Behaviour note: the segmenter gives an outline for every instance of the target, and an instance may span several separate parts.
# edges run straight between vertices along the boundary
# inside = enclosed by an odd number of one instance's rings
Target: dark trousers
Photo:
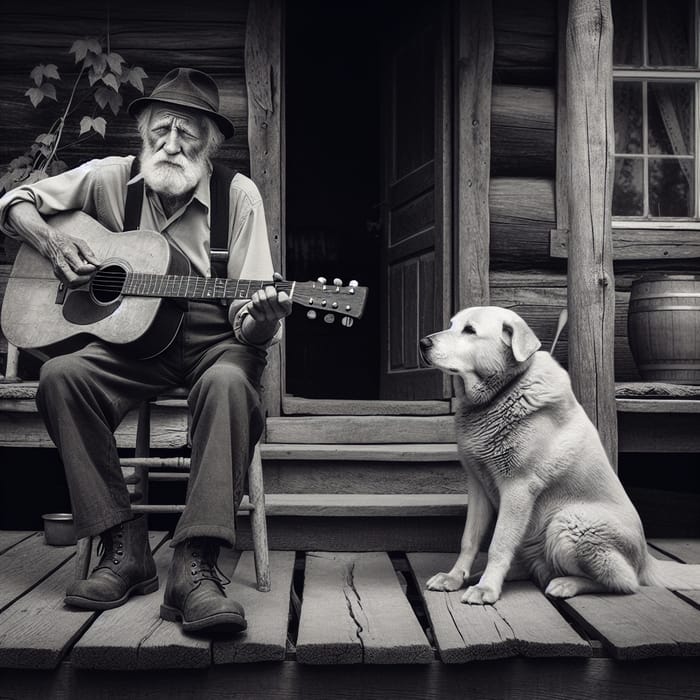
[[[265,351],[237,343],[222,306],[191,301],[173,345],[156,357],[146,360],[135,360],[98,341],[74,353],[50,359],[42,367],[36,401],[49,433],[61,454],[69,488],[77,537],[97,534],[132,517],[127,488],[123,478],[113,434],[126,413],[143,401],[172,386],[189,387],[188,403],[191,414],[191,465],[185,509],[176,528],[171,546],[192,537],[214,537],[235,544],[234,507],[239,504],[245,475],[264,424],[259,392],[260,382],[266,359]]]

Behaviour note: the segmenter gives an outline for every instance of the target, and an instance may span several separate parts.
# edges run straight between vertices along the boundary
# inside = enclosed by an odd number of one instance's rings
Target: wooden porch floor
[[[350,697],[452,697],[450,687],[460,697],[537,697],[558,692],[562,697],[700,698],[700,665],[695,657],[700,655],[700,592],[675,592],[649,587],[632,596],[584,596],[554,604],[529,582],[509,582],[502,598],[495,606],[471,607],[459,603],[460,591],[450,594],[425,591],[427,576],[452,564],[452,555],[429,553],[342,553],[271,551],[273,591],[265,594],[256,591],[252,552],[222,551],[222,570],[233,579],[228,592],[243,603],[250,624],[247,632],[232,640],[212,640],[184,635],[178,625],[160,620],[158,612],[171,551],[166,533],[150,533],[162,586],[159,592],[133,599],[122,608],[98,613],[68,609],[62,602],[65,587],[74,575],[74,547],[45,546],[42,532],[1,531],[0,546],[0,697],[159,697],[162,692],[173,698],[227,691],[225,697]],[[653,556],[700,564],[700,541],[654,540],[649,543]]]

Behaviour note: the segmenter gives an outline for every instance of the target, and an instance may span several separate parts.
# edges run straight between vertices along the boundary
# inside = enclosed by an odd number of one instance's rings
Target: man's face
[[[157,193],[168,196],[181,196],[192,191],[208,170],[208,158],[210,150],[207,125],[203,117],[196,112],[175,107],[163,106],[154,108],[147,126],[141,156],[141,168],[146,184]]]

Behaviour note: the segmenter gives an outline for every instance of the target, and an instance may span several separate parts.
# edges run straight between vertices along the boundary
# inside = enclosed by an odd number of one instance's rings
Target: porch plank
[[[16,668],[49,669],[56,668],[69,648],[96,616],[96,612],[68,609],[63,602],[66,586],[74,577],[74,567],[67,563],[67,556],[58,569],[36,587],[16,601],[0,614],[0,668]],[[4,575],[3,579],[12,582],[13,576]]]
[[[184,635],[180,625],[164,621],[158,616],[173,550],[167,544],[164,533],[148,533],[152,549],[158,548],[154,556],[160,584],[159,590],[145,596],[133,596],[126,605],[110,610],[103,611],[91,627],[76,644],[71,654],[71,661],[78,668],[103,670],[165,668],[201,668],[210,666],[211,658],[211,641]]]
[[[267,441],[271,443],[325,443],[329,444],[366,443],[455,443],[454,417],[450,415],[444,416],[364,416],[272,417],[267,419]]]
[[[465,590],[450,592],[430,591],[426,589],[427,580],[438,571],[449,571],[454,561],[454,554],[408,553],[407,557],[417,584],[426,606],[442,661],[446,663],[462,663],[468,661],[502,658],[520,655],[533,657],[566,656],[588,657],[592,655],[592,648],[562,617],[534,584],[528,581],[515,581],[507,582],[500,600],[493,605],[481,606],[463,604],[460,599]]]
[[[27,539],[36,533],[33,531],[0,531],[0,554],[2,554],[6,551],[25,539]]]
[[[269,551],[272,588],[270,592],[262,593],[257,590],[253,551],[245,551],[241,555],[227,590],[227,595],[240,602],[245,610],[248,627],[245,632],[229,640],[214,640],[212,654],[214,664],[258,662],[265,661],[283,661],[286,653],[291,581],[294,570],[295,552]],[[233,555],[232,550],[222,550],[222,570],[227,571],[226,563]]]
[[[681,539],[665,538],[663,539],[651,539],[647,541],[661,553],[687,564],[700,564],[700,539]],[[677,590],[675,593],[696,607],[700,608],[700,590]],[[657,558],[663,558],[660,554]]]
[[[578,620],[591,636],[601,639],[612,656],[618,659],[638,659],[661,656],[677,656],[700,655],[700,612],[670,591],[663,588],[649,586],[641,588],[639,592],[631,595],[582,595],[561,602],[562,608]]]
[[[75,547],[53,547],[45,544],[43,532],[37,532],[9,549],[0,556],[0,570],[2,574],[2,585],[0,585],[0,611],[7,607],[63,564],[75,554]]]
[[[304,664],[348,664],[355,663],[378,664],[404,663],[411,664],[432,662],[433,652],[401,588],[387,553],[339,553],[309,552],[306,559],[305,584],[297,644],[297,660]]]

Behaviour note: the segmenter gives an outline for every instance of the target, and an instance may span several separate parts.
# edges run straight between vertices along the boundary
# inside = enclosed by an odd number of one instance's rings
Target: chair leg
[[[265,500],[260,450],[259,443],[255,448],[248,475],[249,497],[252,508],[250,515],[257,583],[257,589],[262,592],[269,592],[271,587],[265,506]]]
[[[78,539],[76,550],[76,579],[81,580],[87,578],[90,565],[93,543],[93,536],[88,536],[83,538]]]

